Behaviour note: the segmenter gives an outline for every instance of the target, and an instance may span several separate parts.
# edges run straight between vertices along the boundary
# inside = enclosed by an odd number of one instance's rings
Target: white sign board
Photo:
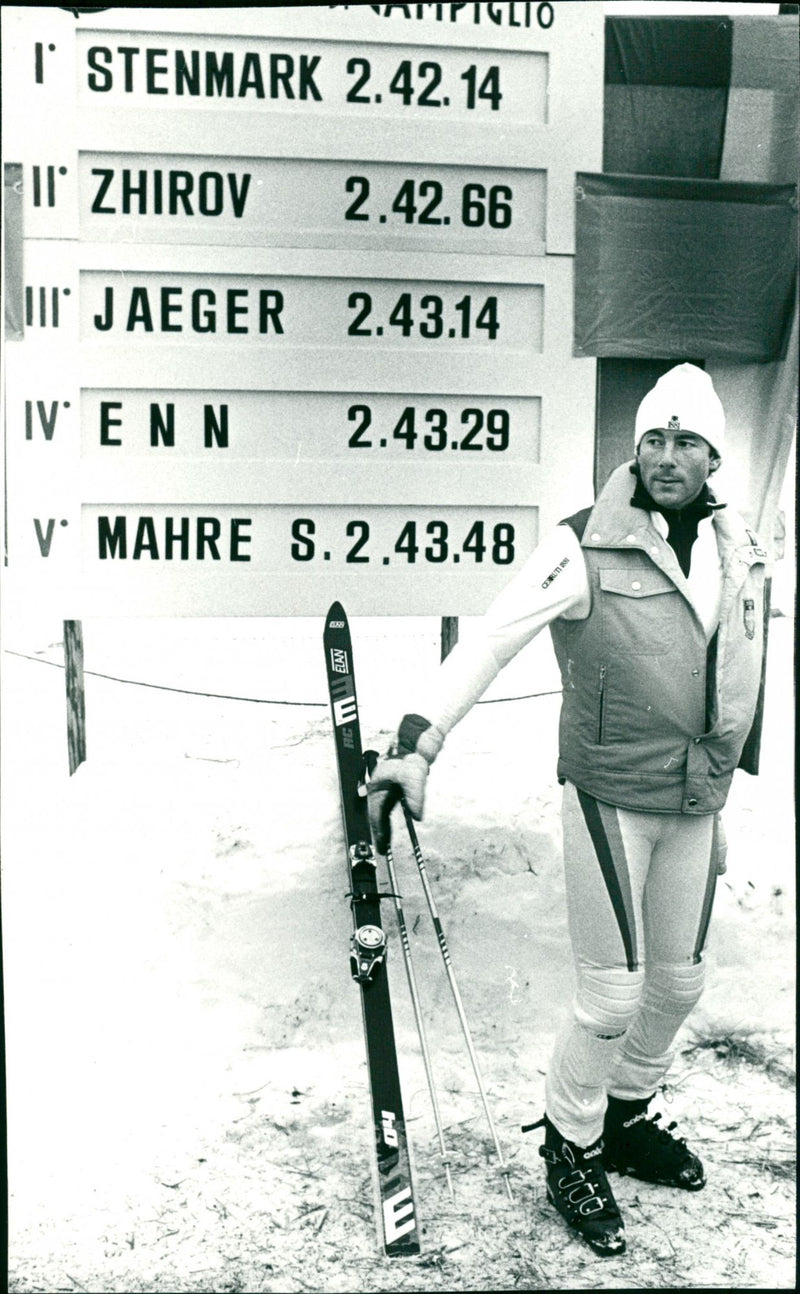
[[[470,614],[480,612],[530,553],[540,531],[589,497],[594,422],[594,362],[571,355],[574,172],[599,168],[601,161],[603,5],[557,3],[121,10],[86,14],[4,7],[5,158],[22,165],[24,281],[21,334],[6,343],[6,407],[9,573],[70,616],[120,614],[321,614],[336,597],[354,614]]]

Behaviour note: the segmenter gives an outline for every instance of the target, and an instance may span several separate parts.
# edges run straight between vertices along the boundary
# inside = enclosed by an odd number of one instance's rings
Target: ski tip
[[[331,604],[327,614],[327,624],[329,628],[341,628],[346,623],[347,619],[343,606],[340,602],[336,601]]]

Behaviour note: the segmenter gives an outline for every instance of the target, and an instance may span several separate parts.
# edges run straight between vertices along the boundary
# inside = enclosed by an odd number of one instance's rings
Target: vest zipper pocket
[[[607,669],[606,665],[601,665],[599,673],[598,714],[597,737],[597,745],[603,745],[604,727],[605,690],[606,680],[606,673]]]

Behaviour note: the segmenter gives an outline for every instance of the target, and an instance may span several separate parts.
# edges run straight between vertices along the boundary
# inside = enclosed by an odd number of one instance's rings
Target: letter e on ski
[[[414,1205],[410,1187],[404,1187],[383,1202],[383,1214],[386,1246],[388,1246],[415,1228],[416,1224],[414,1213]]]

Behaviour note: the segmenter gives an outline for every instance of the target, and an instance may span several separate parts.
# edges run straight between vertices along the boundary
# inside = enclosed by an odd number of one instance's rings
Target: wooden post
[[[82,621],[64,621],[65,678],[67,702],[67,731],[70,775],[74,774],[79,765],[86,760],[86,740]]]
[[[444,661],[456,644],[458,640],[458,617],[446,617],[441,618],[441,661]]]

